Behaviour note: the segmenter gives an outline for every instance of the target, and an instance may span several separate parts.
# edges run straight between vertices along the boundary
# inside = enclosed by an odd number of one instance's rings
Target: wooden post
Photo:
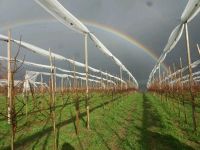
[[[55,60],[55,56],[53,60],[54,62],[53,66],[54,68],[54,83],[55,93],[56,95],[57,89],[57,78],[56,73]]]
[[[108,74],[106,70],[106,92],[108,89]]]
[[[165,71],[163,71],[162,79],[161,84],[161,86],[163,90],[164,97],[166,98],[166,90],[165,77]]]
[[[69,84],[69,88],[70,92],[72,88],[71,82],[68,77]]]
[[[161,67],[159,63],[159,88],[159,89],[161,101],[162,101],[162,97],[161,88],[161,68],[160,67]]]
[[[64,96],[63,98],[64,94],[64,77],[62,75],[61,80],[61,87],[60,91],[61,89],[62,101],[62,105],[64,105]]]
[[[123,89],[122,76],[122,68],[120,66],[120,75],[121,83],[120,81],[121,85],[121,91]]]
[[[103,81],[102,72],[100,72],[101,80],[101,89],[103,89]]]
[[[184,111],[183,109],[184,113],[185,124],[186,122],[187,124],[187,117],[185,107],[185,102],[183,93],[184,87],[183,88],[183,83],[181,82],[183,78],[183,74],[182,67],[183,69],[182,60],[180,57],[180,71],[181,69],[180,74],[180,90],[182,98],[182,103]]]
[[[51,95],[52,99],[51,107],[52,113],[51,111],[52,117],[53,127],[54,143],[54,150],[57,150],[57,141],[56,128],[56,124],[55,120],[56,122],[55,107],[55,66],[53,66],[52,55],[51,56],[51,51],[49,48],[49,54],[50,54],[49,58],[51,69],[51,86],[50,84],[51,88],[51,92],[50,93],[52,96]]]
[[[74,76],[73,85],[74,91],[76,92],[77,85],[76,76],[76,72],[75,74],[76,70],[75,61],[73,61],[73,78]],[[73,60],[74,60],[74,59],[73,58]]]
[[[163,92],[165,92],[165,87],[164,88],[165,85],[165,80],[164,82],[165,78],[165,72],[163,71],[162,79],[161,84],[161,86],[163,89],[164,87]]]
[[[175,89],[176,91],[175,91],[175,94],[177,93],[178,94],[179,91],[178,85],[177,85],[177,81],[176,80],[179,78],[177,77],[177,73],[176,73],[176,66],[175,66],[175,63],[173,63],[173,69],[174,69],[174,84],[175,84],[175,88],[177,88]],[[180,98],[178,98],[178,114],[180,118]],[[175,96],[177,96],[175,95]],[[175,81],[176,81],[176,82]]]
[[[180,80],[181,82],[182,81],[183,73],[182,68],[183,68],[181,56],[180,59]],[[183,91],[183,84],[180,82],[181,84],[181,88]]]
[[[8,33],[8,37],[9,37],[7,45],[7,55],[8,59],[7,64],[8,62],[7,67],[7,81],[8,87],[7,85],[8,89],[8,97],[7,95],[8,99],[8,124],[11,124],[11,109],[10,105],[11,107],[12,95],[12,87],[11,89],[12,85],[11,78],[12,78],[11,65],[11,43],[10,38],[11,40],[11,34],[9,30]]]
[[[73,85],[73,89],[75,96],[76,94],[75,99],[75,104],[76,118],[75,124],[76,126],[76,133],[79,134],[79,116],[80,112],[79,103],[79,99],[77,95],[77,91],[78,87],[76,76],[76,70],[75,61],[73,61],[73,69],[74,67],[73,72],[73,78],[74,76]]]
[[[173,81],[171,68],[169,65],[169,71],[171,78],[170,76],[169,82],[171,89],[172,92],[173,90],[173,84],[170,83]]]
[[[82,87],[80,87],[82,91],[83,86],[82,79],[81,77],[80,82],[80,86]]]
[[[196,131],[196,123],[195,108],[195,99],[193,93],[193,79],[192,72],[191,61],[191,57],[190,46],[189,39],[188,26],[186,22],[185,25],[185,32],[186,42],[187,52],[188,60],[189,76],[189,84],[190,92],[192,103],[192,117],[193,121],[194,131]]]
[[[200,49],[198,44],[197,43],[197,48],[200,56]]]
[[[14,150],[14,145],[15,129],[15,123],[14,112],[15,114],[14,108],[14,104],[13,89],[13,85],[14,81],[13,80],[13,76],[11,68],[12,61],[11,54],[11,33],[9,29],[8,34],[8,43],[7,48],[8,64],[8,71],[7,69],[8,73],[7,72],[8,76],[8,80],[7,78],[8,86],[8,124],[10,124],[11,130],[11,150]]]
[[[61,80],[61,89],[63,95],[64,92],[64,77],[62,77]]]
[[[153,74],[153,81],[150,81],[150,86],[154,86],[152,87],[154,88],[155,79],[155,74]],[[153,90],[153,94],[155,97],[155,89],[154,89]]]
[[[155,74],[153,74],[153,85],[155,81]],[[152,82],[151,83],[152,85]]]
[[[25,73],[24,79],[24,83],[23,83],[26,88],[23,89],[24,94],[25,98],[24,103],[25,101],[25,110],[26,122],[28,119],[28,105],[29,93],[27,89],[28,78],[27,80],[26,75],[28,73]]]
[[[110,88],[110,81],[109,83],[110,77],[109,75],[107,78],[108,82],[107,83],[108,92]]]
[[[90,114],[89,110],[90,112],[89,107],[89,102],[88,97],[89,99],[88,93],[89,95],[88,82],[88,50],[87,39],[88,35],[86,33],[85,35],[85,68],[86,82],[86,105],[87,119],[87,129],[90,129],[89,121],[90,119],[89,114],[90,116],[89,112]]]
[[[173,65],[173,70],[174,76],[173,81],[175,81],[177,77],[176,74],[176,68],[174,62]],[[175,84],[175,83],[176,82],[172,83]],[[176,87],[175,86],[175,88],[176,88]]]
[[[41,93],[44,94],[43,79],[42,72],[40,76],[41,78],[41,82],[40,80],[41,88]]]
[[[26,118],[26,122],[28,119],[28,104],[29,94],[26,88],[25,91],[25,110]],[[26,80],[25,81],[26,83]],[[28,82],[28,81],[27,80],[27,82]]]
[[[161,91],[161,66],[159,64],[159,88]]]

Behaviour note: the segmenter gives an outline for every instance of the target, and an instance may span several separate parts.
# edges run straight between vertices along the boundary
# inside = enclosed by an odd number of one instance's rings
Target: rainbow
[[[148,48],[138,41],[132,37],[113,28],[102,24],[96,23],[98,22],[87,21],[82,20],[83,23],[88,26],[94,27],[98,29],[100,29],[104,31],[112,34],[116,36],[121,38],[122,39],[139,48],[145,52],[147,54],[154,60],[156,61],[158,60],[158,56],[156,56],[152,50]],[[56,20],[52,19],[42,19],[42,20],[24,21],[20,21],[17,23],[11,25],[7,24],[3,25],[5,26],[0,29],[2,31],[7,29],[10,28],[10,29],[15,28],[21,26],[29,25],[33,24],[44,23],[50,22],[48,23],[57,22]],[[166,71],[167,69],[167,67],[163,62],[162,66]]]

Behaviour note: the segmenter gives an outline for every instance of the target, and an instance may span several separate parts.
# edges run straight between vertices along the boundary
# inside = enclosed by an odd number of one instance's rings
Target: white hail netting
[[[200,0],[189,0],[187,5],[183,13],[182,12],[181,21],[184,22],[189,22],[199,13],[200,9]]]
[[[136,80],[124,65],[120,62],[118,58],[117,58],[103,45],[97,38],[94,34],[90,33],[89,32],[90,37],[95,44],[97,48],[99,48],[103,53],[109,57],[119,66],[120,66],[123,71],[127,72],[129,76],[133,79],[133,81],[136,85],[137,87],[138,85],[138,84]]]
[[[33,87],[37,87],[37,85],[35,83],[37,78],[39,74],[40,73],[34,72],[32,72],[26,71],[24,84],[23,88],[23,92],[25,92],[30,91],[31,87],[30,88],[31,84]]]
[[[56,0],[34,0],[49,13],[62,23],[72,29],[79,32],[84,33],[89,33],[89,31],[86,26],[82,23],[74,16],[67,10]]]
[[[35,83],[38,76],[41,75],[51,76],[51,73],[43,72],[30,71],[26,71],[26,73],[25,80],[27,84],[25,85],[24,83],[24,89],[29,90],[30,90],[30,83],[34,85],[35,87],[36,85]],[[69,79],[70,78],[74,79],[74,76],[65,74],[57,74],[56,72],[55,76],[61,78],[65,78]],[[103,78],[102,80],[109,82],[107,83],[113,83],[111,84],[116,85],[116,83],[111,80],[108,80]],[[100,81],[92,79],[88,79],[88,81],[94,82],[97,83],[101,83]],[[84,77],[76,76],[75,78],[77,79],[86,80],[86,78]]]
[[[133,79],[133,81],[136,85],[137,88],[138,86],[138,84],[136,80],[133,76],[119,60],[114,56],[112,54],[95,36],[91,33],[85,25],[74,16],[66,9],[56,0],[34,0],[49,13],[53,16],[59,21],[68,27],[74,30],[85,34],[89,34],[91,38],[99,49],[106,55],[108,56],[118,65],[126,72],[127,72],[129,76]],[[88,68],[95,72],[95,71],[99,72],[97,70],[93,70],[93,68]]]
[[[162,54],[159,59],[157,63],[150,74],[149,79],[147,83],[147,87],[149,87],[151,81],[156,71],[159,67],[160,65],[164,60],[169,52],[175,47],[177,43],[180,39],[183,32],[184,27],[184,23],[189,22],[199,13],[200,9],[200,0],[189,0],[187,5],[185,9],[182,14],[181,18],[181,22],[172,32],[170,36],[167,44],[164,49]]]
[[[48,69],[51,70],[51,66],[39,64],[30,62],[24,61],[17,59],[16,60],[16,61],[24,64],[30,66],[44,69]],[[74,73],[80,75],[85,76],[85,73],[76,72],[62,69],[57,67],[55,67],[55,69],[61,71],[61,72],[70,73]],[[96,76],[89,74],[87,75],[93,78],[95,78],[99,80],[102,78],[97,76]],[[0,56],[0,60],[6,60],[7,62],[8,58],[6,57]],[[126,82],[122,80],[122,82],[126,84]],[[101,79],[106,80],[104,78]]]
[[[25,48],[30,51],[43,56],[49,57],[49,51],[43,49],[33,45],[25,42],[12,39],[11,40],[11,41]],[[85,64],[75,61],[71,59],[66,58],[62,56],[51,52],[52,57],[53,57],[58,60],[67,61],[79,67],[85,68]],[[106,76],[108,76],[117,80],[121,81],[125,83],[126,82],[117,77],[107,73],[94,68],[89,66],[88,69],[96,73],[101,73]],[[8,41],[8,37],[0,34],[0,40],[3,41]],[[40,66],[42,66],[41,64]],[[45,66],[44,64],[43,66]]]
[[[56,67],[56,70],[58,70],[62,72],[69,73],[74,73],[74,72],[75,71],[70,71],[66,70]],[[94,75],[88,74],[88,76],[96,79],[101,80],[101,77],[96,76]],[[75,72],[76,75],[77,74],[82,76],[86,76],[86,74],[85,73]],[[122,80],[119,81],[121,81],[126,84],[126,82]],[[113,78],[117,78],[118,77],[112,76]],[[104,79],[103,77],[102,79]]]
[[[41,86],[41,85],[47,88],[48,88],[48,85],[46,83],[36,82],[35,83],[36,87]]]
[[[178,70],[175,72],[166,77],[165,76],[165,80],[164,78],[161,82],[163,82],[169,79],[174,77],[176,75],[180,74],[182,71],[182,73],[187,70],[188,70],[188,66],[187,66],[183,68]],[[200,66],[200,60],[196,60],[198,61],[193,62],[191,65],[192,68],[196,68],[199,64]],[[194,73],[193,73],[194,75],[196,74]]]
[[[74,76],[66,74],[57,74],[56,72],[55,76],[62,78],[70,78],[74,79]],[[117,84],[111,80],[108,80],[104,78],[101,79],[105,81],[106,81],[115,85]],[[36,72],[42,74],[43,75],[50,76],[51,74],[52,73],[40,72]],[[86,80],[86,78],[85,77],[75,76],[76,79]],[[92,82],[100,83],[100,81],[92,79],[87,79]],[[32,71],[30,72],[34,72],[36,71]]]
[[[12,39],[11,40],[11,41],[19,45],[24,48],[25,48],[30,51],[34,53],[39,54],[43,56],[48,56],[49,58],[49,51],[43,49],[33,45],[25,42]],[[66,60],[66,58],[60,55],[53,53],[51,53],[52,57],[58,60]],[[3,35],[0,35],[0,40],[3,41],[8,41],[8,37]]]
[[[169,83],[172,84],[182,81],[181,82],[181,83],[185,83],[189,82],[189,75],[185,76],[182,78],[182,80],[179,78],[175,80],[173,80]],[[193,78],[194,83],[195,82],[199,82],[200,78],[200,76],[197,76]]]
[[[188,82],[189,78],[189,75],[188,74],[182,77],[179,76],[178,78],[174,78],[174,79],[171,77],[164,78],[166,79],[161,82],[163,82],[167,80],[170,80],[171,79],[170,83],[175,83],[180,82],[180,81],[185,83],[186,79]],[[194,82],[195,81],[199,79],[200,79],[200,71],[198,71],[193,73],[192,74]]]
[[[199,80],[200,78],[200,76],[196,76],[198,77],[194,77],[193,80]]]
[[[8,85],[8,83],[7,79],[0,79],[0,87],[4,87]],[[19,80],[14,80],[14,86],[16,87],[20,87],[22,85],[23,81]]]
[[[163,51],[163,52],[158,60],[157,64],[154,67],[149,77],[148,84],[149,85],[157,69],[159,69],[160,65],[165,59],[168,53],[172,51],[172,50],[176,45],[177,43],[180,39],[183,32],[184,26],[184,24],[180,25],[178,25],[172,32],[168,40],[168,42]]]
[[[199,78],[194,80],[196,82],[194,83],[199,83],[200,81],[200,76]],[[189,82],[189,79],[182,81],[182,83],[186,83]]]

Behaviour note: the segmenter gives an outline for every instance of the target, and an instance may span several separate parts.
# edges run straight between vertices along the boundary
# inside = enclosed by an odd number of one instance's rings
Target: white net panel
[[[181,19],[182,22],[189,22],[199,13],[200,9],[200,0],[189,0],[187,5],[185,9],[182,14]]]
[[[74,16],[66,9],[56,0],[34,0],[41,6],[49,13],[53,16],[59,21],[68,27],[74,30],[82,33],[89,34],[90,37],[95,44],[103,53],[111,58],[116,64],[120,66],[121,69],[128,73],[128,74],[132,79],[137,88],[138,86],[137,80],[133,77],[133,76],[121,62],[113,55],[112,54],[93,34],[89,31],[85,25]],[[98,71],[94,69],[89,67],[89,69],[93,70],[94,71]],[[76,65],[80,65],[82,64],[78,64]]]
[[[0,87],[4,87],[8,85],[8,83],[7,79],[0,79]],[[14,86],[16,87],[20,87],[23,83],[23,81],[19,80],[14,80]]]
[[[30,51],[43,56],[49,57],[49,51],[42,49],[38,47],[22,41],[19,41],[12,39],[13,42],[20,45],[25,48],[29,50],[30,50]],[[69,62],[74,65],[78,66],[79,67],[85,68],[85,64],[75,61],[71,59],[66,58],[60,55],[53,53],[51,53],[52,57],[53,57],[58,60],[65,60]],[[124,81],[119,78],[107,73],[102,71],[89,66],[89,70],[90,70],[96,73],[101,73],[106,76],[108,75],[108,76],[116,79],[117,80],[121,80],[119,81],[126,82]],[[0,35],[0,40],[3,41],[8,41],[8,37],[3,35]],[[47,66],[39,64],[38,66],[42,67],[42,66],[46,68]],[[29,63],[29,62],[26,64],[35,65],[34,63]],[[50,67],[49,65],[48,67]]]
[[[26,92],[31,90],[30,84],[31,85],[33,85],[33,87],[37,87],[37,85],[35,83],[37,78],[39,74],[38,72],[26,71],[24,84],[23,87],[23,92]]]
[[[191,21],[199,12],[200,10],[200,0],[189,0],[187,5],[185,9],[182,14],[181,19],[181,20],[180,24],[176,27],[175,28],[172,32],[169,38],[168,42],[163,51],[163,52],[160,57],[158,61],[151,72],[147,83],[147,88],[148,88],[154,75],[158,69],[160,65],[165,59],[167,55],[176,45],[180,39],[182,35],[184,27],[184,24]]]
[[[78,32],[84,33],[88,33],[89,31],[85,25],[74,16],[67,10],[56,0],[34,0],[49,13],[62,23],[72,29]]]
[[[16,61],[24,64],[30,66],[44,69],[48,69],[51,70],[51,66],[40,64],[35,63],[31,62],[24,61],[17,59],[16,60]],[[70,73],[74,73],[80,75],[85,76],[85,73],[75,72],[77,71],[71,71],[63,69],[56,67],[55,68],[55,69],[61,71],[61,72]],[[88,74],[90,77],[100,80],[102,78],[94,75]],[[0,60],[6,60],[6,61],[8,60],[7,57],[0,56]],[[122,80],[123,83],[127,83],[126,82]],[[116,78],[115,76],[111,76],[111,77]],[[68,76],[70,76],[69,74]],[[121,79],[120,80],[121,82]]]

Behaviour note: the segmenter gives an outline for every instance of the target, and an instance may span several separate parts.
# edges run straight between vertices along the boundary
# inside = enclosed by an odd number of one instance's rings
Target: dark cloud
[[[147,1],[146,3],[148,7],[151,7],[153,4],[153,2],[151,1]]]

